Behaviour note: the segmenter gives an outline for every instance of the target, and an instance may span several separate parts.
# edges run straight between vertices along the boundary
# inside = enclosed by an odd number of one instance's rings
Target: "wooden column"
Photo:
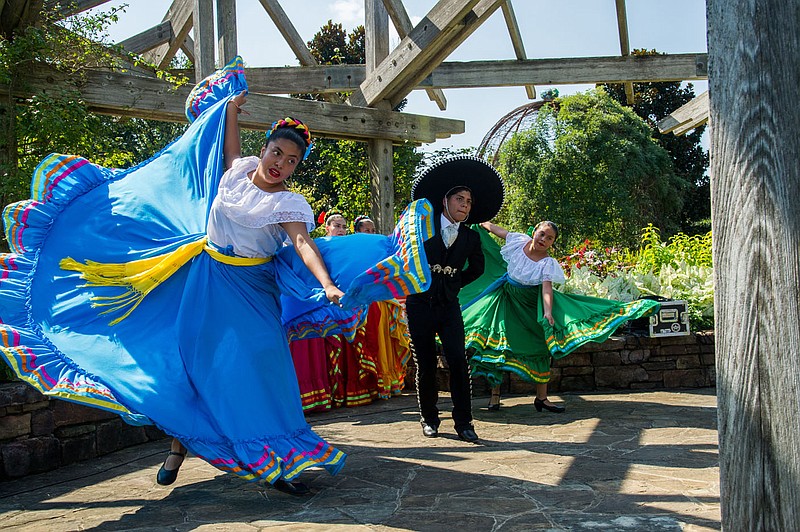
[[[796,97],[800,79],[800,2],[776,0],[707,0],[711,145],[712,217],[715,275],[715,313],[722,522],[723,530],[797,530],[800,523],[800,384],[800,251],[800,136],[797,132],[800,115]]]
[[[194,61],[196,79],[199,81],[215,71],[214,30],[213,0],[194,0],[193,17],[194,52],[195,62]]]
[[[17,173],[18,159],[15,121],[16,123],[16,107],[11,88],[0,93],[0,182],[8,185]],[[4,186],[0,191],[0,207],[5,207],[8,203],[20,198],[14,198],[7,194]],[[0,241],[0,251],[7,252],[8,248],[4,237]]]
[[[394,228],[394,187],[393,164],[393,147],[390,140],[376,138],[368,141],[369,176],[371,183],[371,216],[379,233],[387,234]],[[366,69],[367,75],[374,70],[389,53],[389,20],[388,13],[381,0],[365,0],[365,31]],[[384,100],[377,103],[374,107],[385,110],[392,110],[389,102]]]
[[[219,53],[218,62],[219,67],[223,66],[238,54],[237,34],[236,25],[236,0],[217,0],[217,15],[218,53]]]

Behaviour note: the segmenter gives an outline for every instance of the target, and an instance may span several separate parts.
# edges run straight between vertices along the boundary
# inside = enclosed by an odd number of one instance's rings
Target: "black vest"
[[[456,239],[448,249],[445,245],[442,238],[439,215],[435,219],[436,234],[423,244],[431,271],[431,284],[428,290],[420,294],[409,295],[408,299],[414,301],[424,300],[432,304],[444,304],[458,301],[458,294],[461,288],[481,276],[484,269],[484,258],[478,233],[464,224],[460,224]]]

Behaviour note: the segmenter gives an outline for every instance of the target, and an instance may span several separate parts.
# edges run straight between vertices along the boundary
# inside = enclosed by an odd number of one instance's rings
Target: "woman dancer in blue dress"
[[[192,123],[184,135],[147,162],[128,170],[105,169],[76,156],[51,155],[40,164],[33,176],[32,199],[7,206],[3,216],[11,253],[0,256],[0,352],[19,377],[46,394],[111,411],[133,424],[155,424],[211,465],[248,481],[263,480],[295,495],[309,491],[291,480],[309,467],[324,467],[334,475],[344,465],[345,455],[315,434],[304,420],[296,379],[281,318],[280,293],[286,294],[316,310],[333,307],[347,320],[357,308],[410,291],[424,290],[428,281],[421,241],[430,236],[430,204],[410,204],[393,235],[371,245],[356,243],[358,253],[332,241],[316,246],[307,235],[314,218],[306,200],[286,189],[285,180],[311,148],[307,127],[292,118],[275,123],[260,157],[238,158],[238,114],[247,87],[240,57],[196,86],[187,102],[187,115]],[[173,480],[182,457],[171,455],[159,478],[163,484]],[[328,313],[324,331],[336,332],[336,313]],[[305,313],[295,309],[296,318],[303,320]],[[176,442],[172,452],[183,452]]]

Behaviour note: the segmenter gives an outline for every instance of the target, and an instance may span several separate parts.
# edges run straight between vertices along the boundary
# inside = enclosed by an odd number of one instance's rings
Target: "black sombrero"
[[[462,186],[468,187],[472,191],[473,205],[466,223],[479,223],[491,220],[497,215],[503,205],[504,197],[504,184],[498,172],[489,164],[481,159],[471,156],[458,156],[437,163],[424,171],[413,183],[411,194],[412,200],[427,199],[431,202],[436,213],[441,213],[443,209],[442,200],[449,191],[455,187]]]

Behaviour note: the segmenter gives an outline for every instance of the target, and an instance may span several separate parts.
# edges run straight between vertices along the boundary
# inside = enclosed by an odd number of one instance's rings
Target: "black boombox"
[[[659,302],[661,306],[657,312],[650,316],[630,321],[625,332],[635,336],[642,336],[657,337],[689,335],[690,331],[687,302],[683,300],[672,300],[658,296],[645,296],[639,299],[651,299]]]

